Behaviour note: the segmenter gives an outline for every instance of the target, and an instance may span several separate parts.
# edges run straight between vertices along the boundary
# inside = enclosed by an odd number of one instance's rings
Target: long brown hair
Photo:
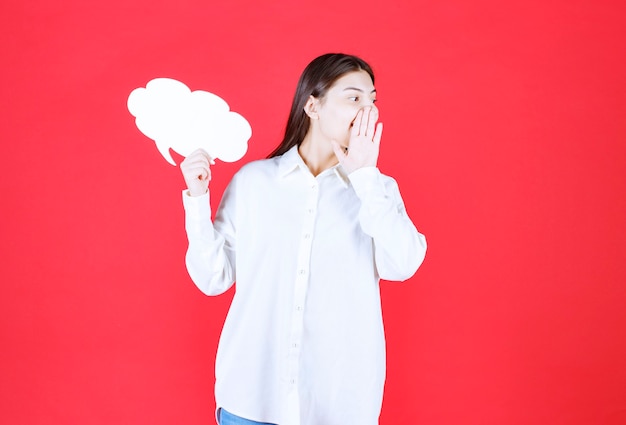
[[[329,53],[318,57],[308,64],[299,79],[287,123],[283,140],[268,157],[269,158],[281,155],[294,146],[301,143],[309,130],[310,120],[303,109],[310,96],[317,98],[323,98],[327,91],[337,79],[348,73],[362,70],[368,73],[374,83],[374,75],[370,66],[363,60],[355,56],[338,53]]]

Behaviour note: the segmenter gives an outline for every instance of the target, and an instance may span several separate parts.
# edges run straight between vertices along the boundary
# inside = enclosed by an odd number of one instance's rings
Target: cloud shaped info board
[[[251,126],[246,119],[239,114],[230,110],[229,105],[217,95],[202,90],[192,91],[182,82],[167,78],[158,78],[150,81],[145,87],[137,88],[130,93],[127,104],[129,112],[136,118],[135,123],[140,131],[155,142],[160,153],[170,164],[176,165],[170,153],[170,148],[181,155],[186,156],[201,147],[213,158],[232,163],[243,157],[247,150],[247,143],[252,134]]]

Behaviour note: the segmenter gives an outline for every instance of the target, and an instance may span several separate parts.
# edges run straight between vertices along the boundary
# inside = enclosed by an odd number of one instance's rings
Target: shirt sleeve
[[[362,230],[374,239],[375,259],[376,268],[380,278],[387,280],[403,281],[411,277],[422,263],[425,256],[427,246],[425,236],[418,232],[406,211],[396,181],[390,177],[382,175],[377,167],[365,167],[354,171],[349,176],[350,181],[357,195],[361,201],[361,207],[359,213],[359,219]]]
[[[189,243],[186,255],[186,267],[191,278],[198,288],[207,295],[218,295],[229,289],[235,281],[235,229],[233,217],[234,203],[234,190],[230,184],[224,194],[216,215],[215,223],[211,221],[211,209],[209,200],[210,194],[194,197],[190,196],[185,189],[182,194],[185,213],[185,227]]]

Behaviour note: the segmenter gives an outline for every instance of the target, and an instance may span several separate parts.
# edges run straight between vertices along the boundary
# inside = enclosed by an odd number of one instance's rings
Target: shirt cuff
[[[184,209],[188,218],[195,219],[210,219],[211,215],[210,196],[208,191],[205,195],[196,196],[192,196],[189,194],[187,189],[182,191],[182,197]]]
[[[377,167],[372,166],[368,167],[363,167],[356,170],[349,174],[349,179],[357,195],[360,199],[386,197],[386,192],[382,177],[382,175]]]

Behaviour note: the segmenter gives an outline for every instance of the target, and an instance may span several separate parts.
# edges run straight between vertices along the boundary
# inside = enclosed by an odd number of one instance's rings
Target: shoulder
[[[233,181],[260,181],[272,178],[277,174],[278,164],[277,158],[271,158],[269,159],[262,159],[249,162],[245,164],[237,171],[233,177]]]
[[[236,174],[245,175],[252,175],[252,176],[265,174],[275,172],[278,164],[277,158],[266,159],[254,160],[243,165]]]

